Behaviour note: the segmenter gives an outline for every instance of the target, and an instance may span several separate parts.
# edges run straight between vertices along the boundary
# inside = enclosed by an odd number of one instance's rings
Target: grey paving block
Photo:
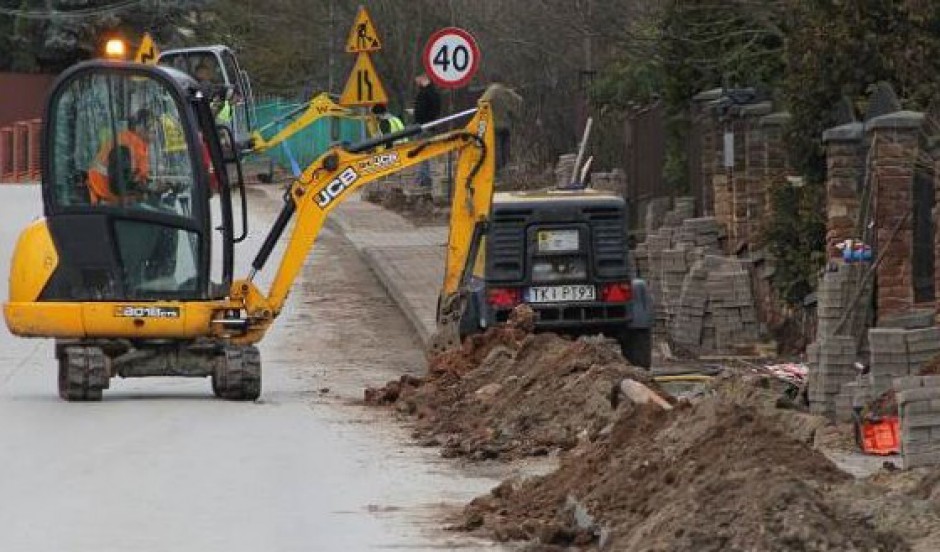
[[[940,427],[940,412],[932,413],[926,414],[904,414],[901,419],[901,425],[904,429],[927,427]]]
[[[904,405],[908,403],[922,401],[928,401],[936,399],[940,399],[940,388],[908,388],[898,391],[897,392],[897,399],[899,404]]]
[[[902,427],[901,432],[901,438],[903,443],[930,442],[932,438],[932,433],[933,429],[930,427]]]
[[[912,455],[919,455],[936,454],[940,457],[940,442],[932,441],[918,441],[914,442],[901,442],[901,449],[902,457],[906,457]]]

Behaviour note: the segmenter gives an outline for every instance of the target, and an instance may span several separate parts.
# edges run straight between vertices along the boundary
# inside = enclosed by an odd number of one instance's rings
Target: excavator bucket
[[[428,355],[433,356],[460,346],[462,340],[461,321],[467,308],[470,294],[469,289],[474,266],[479,256],[492,203],[495,175],[495,131],[489,103],[481,103],[477,115],[467,128],[474,130],[478,139],[482,141],[482,147],[465,150],[458,159],[451,207],[447,256],[442,290],[438,303],[437,330],[429,341]]]

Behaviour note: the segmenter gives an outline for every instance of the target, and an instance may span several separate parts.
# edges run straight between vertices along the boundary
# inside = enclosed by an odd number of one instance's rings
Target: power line
[[[52,10],[30,10],[7,8],[0,7],[0,15],[4,15],[21,18],[38,20],[61,19],[79,19],[113,14],[146,2],[148,0],[123,0],[107,6],[70,10],[66,11]]]

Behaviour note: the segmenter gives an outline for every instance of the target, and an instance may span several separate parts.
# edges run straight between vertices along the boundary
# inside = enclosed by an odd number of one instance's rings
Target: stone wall
[[[754,249],[754,244],[761,242],[760,235],[765,213],[765,205],[769,181],[765,177],[767,172],[766,153],[767,129],[762,124],[762,118],[772,113],[772,105],[769,101],[742,107],[740,115],[744,123],[742,151],[743,163],[743,188],[739,193],[739,201],[741,205],[738,212],[740,233],[738,239],[747,243]]]
[[[766,217],[773,213],[770,190],[773,185],[785,182],[790,166],[786,143],[786,126],[790,121],[790,114],[785,112],[776,112],[761,118],[759,123],[763,133],[763,168],[762,181],[755,193],[755,199],[763,202],[763,208],[757,215],[759,221],[766,220]]]
[[[914,169],[918,153],[919,131],[924,114],[909,112],[898,112],[873,118],[866,125],[866,132],[870,135],[872,152],[873,220],[875,230],[873,246],[878,255],[885,255],[885,260],[877,268],[877,314],[880,319],[910,311],[914,304],[912,256],[913,252],[913,234],[912,205]]]
[[[695,97],[697,115],[694,121],[700,141],[698,149],[700,170],[703,186],[698,200],[702,206],[701,213],[712,215],[727,228],[729,252],[746,244],[752,252],[762,241],[761,233],[766,216],[770,211],[770,186],[785,179],[788,167],[784,138],[784,128],[790,116],[783,112],[774,113],[772,102],[754,100],[748,103],[730,105],[721,89],[704,91]],[[724,167],[725,135],[727,131],[733,135],[734,150],[733,167]]]
[[[857,230],[857,223],[861,201],[861,192],[865,175],[866,149],[863,145],[863,125],[859,123],[850,123],[826,131],[823,135],[823,141],[826,147],[827,161],[827,178],[826,182],[827,200],[827,225],[826,244],[828,252],[833,253],[837,243],[849,238],[861,239]]]

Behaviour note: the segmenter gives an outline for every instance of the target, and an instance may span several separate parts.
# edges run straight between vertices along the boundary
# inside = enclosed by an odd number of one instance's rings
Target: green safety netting
[[[301,170],[326,151],[332,144],[344,141],[354,143],[363,140],[365,135],[364,124],[359,120],[330,117],[325,117],[316,121],[307,128],[299,132],[282,144],[264,153],[254,154],[256,158],[261,157],[270,158],[281,167],[289,171],[291,170],[291,156],[296,162]],[[279,99],[258,101],[255,107],[254,128],[262,128],[300,106],[300,103]],[[273,137],[289,120],[262,131],[265,138]]]

